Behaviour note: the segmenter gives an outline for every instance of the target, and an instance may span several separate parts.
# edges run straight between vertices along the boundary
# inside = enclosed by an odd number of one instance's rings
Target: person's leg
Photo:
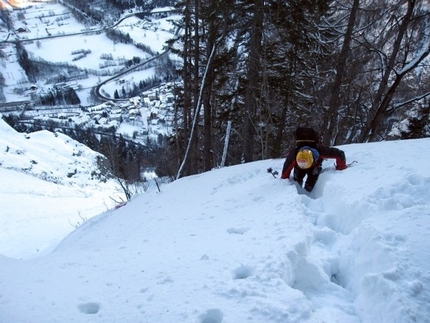
[[[293,179],[298,182],[301,187],[303,183],[303,180],[306,174],[306,170],[301,169],[297,167],[295,167],[294,170],[294,175]]]
[[[304,188],[306,188],[304,189],[310,192],[312,191],[318,179],[320,173],[322,169],[321,165],[318,166],[310,169],[307,171],[308,175]]]

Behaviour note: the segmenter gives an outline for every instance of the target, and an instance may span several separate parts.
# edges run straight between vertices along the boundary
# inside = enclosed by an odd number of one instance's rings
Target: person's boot
[[[310,184],[307,182],[306,181],[304,188],[306,191],[311,192],[313,190],[315,183],[314,184]]]
[[[313,189],[317,181],[322,168],[320,165],[319,167],[315,167],[312,171],[311,174],[309,174],[306,182],[304,188],[306,191],[311,192]]]
[[[294,172],[294,176],[293,177],[294,181],[296,181],[301,187],[303,184],[303,177],[301,178],[298,177],[296,173],[297,172]]]

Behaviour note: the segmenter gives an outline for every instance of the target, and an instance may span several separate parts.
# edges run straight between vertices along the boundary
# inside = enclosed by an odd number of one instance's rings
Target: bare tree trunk
[[[396,78],[384,97],[373,119],[370,124],[370,129],[369,140],[373,141],[376,139],[377,131],[380,124],[383,116],[388,109],[390,103],[392,98],[400,84],[403,77],[409,72],[415,69],[430,53],[430,43],[426,50],[419,54],[413,62],[414,63],[410,64],[405,68],[398,74],[396,72]]]
[[[194,114],[193,119],[193,123],[192,127],[195,127],[194,120],[199,118],[199,114],[200,106],[198,106],[198,100],[202,100],[199,96],[200,80],[200,0],[194,0],[194,12],[193,37],[194,41],[193,54],[193,59],[194,63],[193,68],[193,85],[192,94],[193,92],[192,110]],[[191,155],[191,159],[188,165],[191,173],[196,173],[199,168],[199,163],[200,157],[198,145],[199,137],[197,131],[194,129],[191,135],[193,136],[192,141],[191,149],[189,153]]]
[[[191,71],[192,67],[191,60],[191,9],[190,0],[186,1],[184,18],[185,22],[184,39],[184,62],[183,73],[184,87],[183,110],[183,138],[189,138],[190,114],[192,102],[192,95],[191,86],[192,78]],[[182,150],[180,146],[182,142],[177,141],[178,151],[182,154]],[[181,164],[180,155],[178,155],[178,166]]]
[[[224,167],[225,166],[226,158],[227,157],[229,141],[230,137],[232,122],[230,119],[227,124],[227,127],[225,136],[223,153],[221,162],[220,167]]]
[[[208,171],[213,168],[212,145],[212,109],[211,102],[214,79],[214,75],[213,68],[209,68],[207,77],[205,81],[205,85],[203,95],[204,117],[204,137],[203,142],[204,146],[203,149],[204,171]],[[207,57],[211,56],[211,51],[216,45],[216,32],[217,32],[215,23],[216,15],[213,14],[209,16],[209,18],[207,37]],[[214,8],[215,6],[216,0],[211,0],[211,7]]]
[[[254,124],[257,107],[257,90],[259,87],[259,79],[260,59],[262,46],[261,41],[262,41],[263,15],[263,0],[255,0],[254,7],[252,27],[250,39],[247,78],[247,85],[245,95],[244,109],[245,109],[244,123],[243,162],[248,162],[253,161],[254,143],[255,128]]]
[[[390,76],[394,71],[395,62],[400,52],[402,42],[408,29],[408,26],[411,21],[415,4],[415,0],[407,0],[408,6],[407,11],[400,21],[399,29],[393,47],[391,54],[387,63],[382,66],[382,78],[376,95],[368,114],[367,120],[359,141],[364,142],[374,138],[376,129],[381,120],[382,113],[387,109],[395,90],[400,82],[402,76],[397,75],[396,79],[392,87],[387,92]],[[383,58],[385,53],[380,53]]]
[[[325,117],[324,125],[326,125],[328,131],[325,131],[323,141],[327,143],[334,144],[333,139],[331,138],[335,138],[337,134],[338,115],[338,111],[340,106],[340,91],[342,83],[343,76],[345,72],[347,58],[350,50],[350,46],[353,32],[358,10],[359,8],[360,0],[354,0],[353,4],[349,18],[348,24],[339,58],[338,64],[336,68],[336,73],[334,82],[331,91],[331,96],[329,104],[329,109]]]
[[[195,130],[197,124],[198,116],[201,104],[202,96],[203,89],[204,89],[208,71],[211,67],[213,58],[216,49],[214,45],[211,53],[207,63],[206,65],[205,72],[203,76],[202,83],[200,89],[200,91],[197,102],[197,105],[193,121],[190,134],[188,139],[188,143],[185,155],[179,169],[177,174],[176,179],[179,179],[182,173],[184,167],[186,163],[189,156],[190,149],[193,143],[193,139]]]

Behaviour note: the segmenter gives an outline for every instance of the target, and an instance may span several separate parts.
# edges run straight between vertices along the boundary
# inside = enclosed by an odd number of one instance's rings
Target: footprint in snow
[[[79,311],[84,314],[96,314],[99,312],[100,308],[100,304],[95,302],[87,302],[89,303],[85,303],[78,305],[78,307]]]
[[[223,319],[223,314],[221,310],[217,309],[209,309],[211,310],[207,310],[205,314],[200,315],[199,320],[200,323],[221,323]]]
[[[242,235],[248,231],[250,229],[245,227],[243,228],[231,228],[227,229],[227,232],[230,234],[237,234]]]
[[[241,266],[235,269],[233,273],[233,279],[237,280],[238,279],[245,279],[253,275],[254,271],[253,267],[242,265]]]

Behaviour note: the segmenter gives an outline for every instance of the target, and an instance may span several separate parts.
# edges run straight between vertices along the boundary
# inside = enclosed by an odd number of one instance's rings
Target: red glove
[[[336,170],[343,170],[347,168],[347,165],[345,161],[338,161],[336,165]]]

